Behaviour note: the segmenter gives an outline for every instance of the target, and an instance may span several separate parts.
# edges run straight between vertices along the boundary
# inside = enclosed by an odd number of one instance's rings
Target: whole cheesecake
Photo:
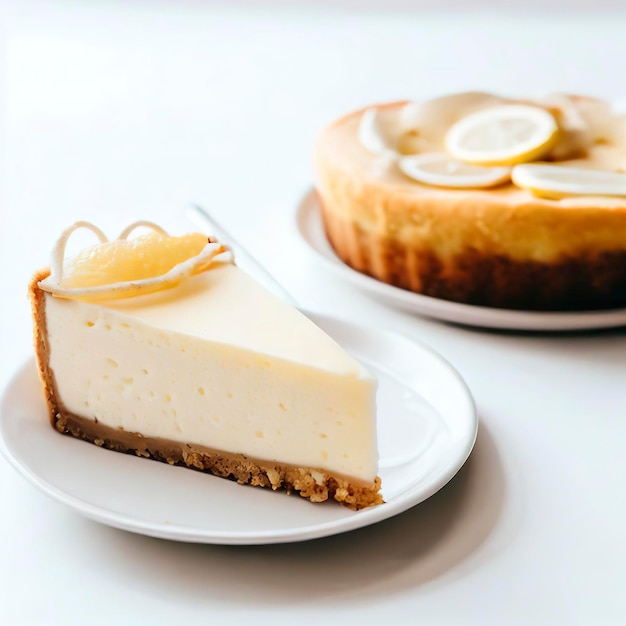
[[[425,103],[395,102],[357,111],[337,120],[322,131],[315,146],[315,182],[327,237],[338,256],[352,268],[385,282],[424,295],[468,304],[527,310],[563,310],[606,309],[626,306],[626,198],[584,194],[553,199],[538,196],[509,182],[490,189],[454,189],[420,183],[406,176],[389,153],[375,154],[364,145],[360,133],[364,113],[374,108],[382,128],[393,138],[399,155],[445,151],[445,135],[452,125],[473,112],[515,102],[487,94],[471,93],[449,96]],[[616,172],[626,172],[626,118],[615,115],[606,103],[586,98],[566,97],[536,104],[552,113],[559,124],[559,139],[542,160],[564,166]]]
[[[382,502],[377,474],[376,409],[376,381],[362,365],[304,315],[268,292],[234,264],[214,261],[191,276],[187,270],[166,285],[155,281],[142,291],[140,281],[128,280],[117,290],[106,285],[68,289],[46,269],[35,276],[30,286],[34,320],[36,354],[52,425],[56,430],[110,449],[201,470],[245,484],[295,492],[315,503],[333,499],[355,510]],[[76,268],[92,263],[95,273],[111,273],[108,261],[98,260],[98,247],[85,252]],[[136,264],[139,271],[159,257],[160,237]],[[178,258],[174,271],[186,265]]]

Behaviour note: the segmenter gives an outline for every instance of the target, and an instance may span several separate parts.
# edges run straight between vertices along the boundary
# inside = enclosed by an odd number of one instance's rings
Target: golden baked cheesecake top
[[[509,99],[482,93],[463,93],[434,99],[423,103],[399,102],[385,104],[355,112],[341,118],[326,128],[320,135],[316,148],[318,168],[322,159],[349,174],[356,174],[372,182],[393,185],[397,190],[413,194],[419,193],[441,198],[458,196],[458,188],[463,188],[465,197],[470,193],[484,202],[505,203],[509,205],[542,204],[551,207],[626,207],[626,116],[617,114],[608,103],[591,98],[557,95],[533,102]],[[542,152],[530,155],[533,169],[531,183],[539,178],[542,184],[550,186],[542,178],[571,178],[579,184],[578,192],[559,193],[558,189],[536,187],[529,189],[527,168],[512,158],[513,170],[496,179],[487,190],[478,188],[480,184],[457,185],[452,169],[485,172],[495,169],[511,169],[506,162],[492,168],[455,159],[446,140],[454,126],[474,115],[514,106],[543,112],[554,120],[555,131]],[[403,164],[411,161],[415,155],[446,155],[450,162],[443,165],[435,161],[435,167],[422,168],[438,174],[449,173],[448,183],[431,184],[411,178]],[[608,188],[605,180],[599,185],[592,177],[597,171],[618,174],[619,193],[615,193],[615,181]],[[486,134],[477,141],[489,144],[488,133],[497,127],[497,122],[491,126],[475,129]],[[576,168],[574,173],[553,169],[541,171],[539,161],[560,168]],[[520,169],[520,180],[517,185],[511,182],[511,174],[516,181],[516,169]],[[514,135],[516,130],[514,126],[504,131]],[[472,138],[470,133],[466,140],[471,144]]]

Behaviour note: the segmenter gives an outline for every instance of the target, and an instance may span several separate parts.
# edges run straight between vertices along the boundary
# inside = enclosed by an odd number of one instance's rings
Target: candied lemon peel
[[[110,241],[100,229],[90,222],[78,221],[63,231],[52,250],[49,276],[38,283],[41,289],[61,298],[88,300],[119,299],[150,293],[175,286],[190,276],[206,271],[219,262],[232,262],[232,255],[229,248],[215,239],[199,233],[193,233],[181,236],[171,236],[161,227],[153,222],[138,221],[125,228],[118,238]],[[73,233],[82,228],[93,231],[100,243],[83,250],[69,259],[65,258],[68,240]],[[148,233],[129,239],[129,235],[140,226],[150,229]]]

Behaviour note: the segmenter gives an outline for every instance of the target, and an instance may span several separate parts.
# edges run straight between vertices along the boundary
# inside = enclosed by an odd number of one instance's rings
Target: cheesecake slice
[[[167,288],[125,297],[91,299],[57,296],[46,287],[49,271],[39,273],[29,286],[34,316],[36,354],[53,428],[103,447],[205,471],[246,484],[296,492],[316,503],[331,498],[355,510],[382,502],[377,466],[375,395],[377,383],[367,370],[308,318],[267,291],[232,263],[218,263]]]

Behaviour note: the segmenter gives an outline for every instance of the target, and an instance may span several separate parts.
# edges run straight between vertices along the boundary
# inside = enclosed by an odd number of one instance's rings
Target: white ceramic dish
[[[608,328],[626,326],[626,309],[619,309],[603,311],[569,312],[533,312],[482,307],[448,301],[418,294],[384,283],[352,269],[337,256],[327,240],[322,223],[319,204],[315,192],[311,190],[304,195],[297,208],[296,219],[297,231],[309,250],[331,270],[339,276],[384,303],[418,314],[445,321],[486,328],[533,331],[565,331]]]
[[[234,544],[276,543],[306,540],[356,529],[389,518],[425,500],[446,484],[463,465],[474,445],[478,423],[473,401],[465,383],[450,365],[430,349],[399,334],[366,329],[330,317],[308,314],[314,321],[364,363],[379,378],[378,413],[380,468],[385,504],[354,513],[334,503],[314,505],[301,498],[258,488],[240,486],[233,482],[182,468],[105,450],[54,431],[49,424],[34,360],[27,361],[5,390],[0,407],[0,450],[23,476],[47,494],[89,518],[111,526],[146,535],[188,542]]]

